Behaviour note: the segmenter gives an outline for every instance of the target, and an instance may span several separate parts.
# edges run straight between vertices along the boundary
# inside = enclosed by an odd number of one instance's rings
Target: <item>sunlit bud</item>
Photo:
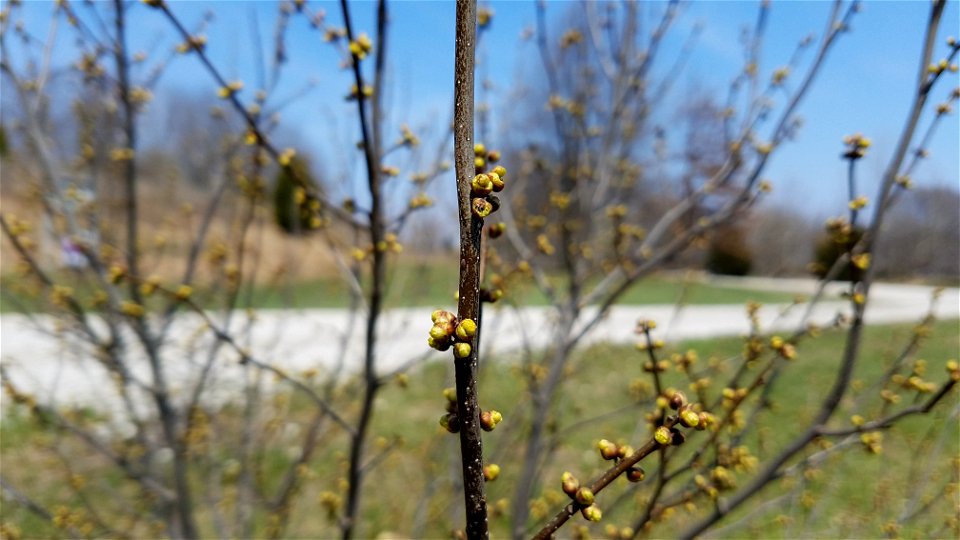
[[[595,505],[591,505],[582,509],[581,512],[582,516],[589,521],[595,522],[599,522],[602,518],[602,511]]]
[[[625,458],[633,454],[635,450],[632,446],[628,445],[622,445],[618,447],[618,457]]]
[[[126,268],[121,266],[115,265],[111,266],[108,272],[107,277],[108,282],[112,284],[116,284],[120,282],[126,275]]]
[[[868,201],[867,197],[863,196],[859,196],[848,203],[848,207],[853,210],[858,210],[863,208],[867,206]]]
[[[474,197],[483,197],[491,193],[494,189],[494,185],[491,177],[487,174],[482,173],[476,175],[471,182],[471,192]]]
[[[594,501],[594,494],[590,488],[584,487],[580,487],[576,492],[574,497],[577,503],[586,506],[592,505]]]
[[[280,165],[285,167],[290,165],[292,159],[296,154],[295,150],[291,148],[287,148],[278,156],[277,160]]]
[[[659,426],[656,430],[654,434],[655,441],[659,444],[664,446],[670,444],[673,438],[671,432],[669,428],[665,426]]]
[[[481,428],[485,431],[492,431],[502,420],[502,414],[498,411],[492,410],[490,411],[482,411],[479,418]]]
[[[699,423],[699,414],[691,409],[684,409],[680,414],[680,423],[686,427],[697,427]]]
[[[454,314],[448,311],[441,309],[434,310],[431,315],[431,318],[434,323],[446,323],[451,321],[456,318]]]
[[[486,163],[484,158],[482,157],[476,157],[474,161],[475,167],[476,169],[481,170],[482,170]]]
[[[476,335],[477,327],[476,323],[471,319],[465,319],[457,326],[455,332],[457,338],[463,341],[469,341],[472,337]]]
[[[871,257],[869,253],[860,253],[851,257],[851,263],[856,267],[862,270],[866,270],[870,265]]]
[[[437,341],[440,341],[444,339],[449,337],[450,334],[447,331],[444,325],[436,324],[431,328],[430,333],[430,337]]]
[[[569,472],[564,472],[561,477],[561,482],[562,490],[569,496],[574,497],[579,489],[580,487],[580,481]]]
[[[629,468],[626,473],[626,476],[629,481],[634,483],[643,481],[645,478],[645,471],[641,467],[635,466]]]
[[[500,468],[498,464],[488,464],[483,469],[484,479],[489,482],[496,480],[500,473]]]
[[[611,460],[619,457],[618,448],[616,444],[606,439],[601,439],[598,443],[597,447],[598,447],[601,457],[606,460]]]
[[[469,357],[471,353],[472,349],[470,344],[461,342],[454,345],[454,353],[455,357],[461,359]]]
[[[503,190],[505,186],[504,182],[500,175],[495,172],[490,172],[485,174],[490,178],[492,186],[492,190],[495,192],[499,192]]]
[[[175,293],[175,297],[180,301],[184,301],[190,298],[193,290],[190,286],[185,284],[181,284],[177,289]]]
[[[455,387],[448,387],[443,390],[443,396],[447,401],[452,403],[456,403],[457,399],[457,395]]]
[[[952,381],[960,381],[960,363],[957,362],[957,360],[949,360],[946,364],[946,369]]]
[[[480,143],[476,143],[474,147],[474,150],[475,156],[482,156],[486,153],[486,149],[484,144]]]
[[[702,431],[706,429],[713,421],[713,417],[710,413],[704,412],[699,412],[699,419],[697,425],[696,423],[695,429]]]
[[[138,318],[142,317],[145,313],[145,309],[141,305],[131,301],[123,301],[121,304],[120,309],[122,313],[131,317]]]

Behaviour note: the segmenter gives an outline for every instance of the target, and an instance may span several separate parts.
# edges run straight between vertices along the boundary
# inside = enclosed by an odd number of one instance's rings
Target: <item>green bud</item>
[[[686,409],[680,412],[680,423],[684,426],[689,428],[692,427],[697,427],[699,423],[699,414],[691,409]]]
[[[496,424],[493,419],[490,411],[482,411],[479,417],[480,427],[485,431],[490,432],[495,428]]]
[[[593,504],[594,500],[594,494],[590,488],[584,487],[580,487],[575,493],[574,497],[577,503],[584,506],[589,506]]]
[[[611,460],[619,457],[619,449],[616,444],[606,439],[601,439],[597,444],[601,457],[606,460]]]
[[[489,482],[496,480],[499,475],[501,471],[499,465],[495,464],[490,464],[483,467],[484,479]]]
[[[439,342],[443,340],[448,338],[451,334],[447,333],[447,328],[443,325],[439,324],[435,324],[431,329],[429,333],[430,337]]]
[[[489,194],[494,190],[494,185],[491,177],[486,174],[482,173],[476,175],[471,182],[471,192],[474,197],[484,197]]]
[[[568,496],[573,497],[575,496],[580,487],[580,481],[569,472],[564,472],[561,477],[561,481],[562,489]]]
[[[472,349],[470,344],[461,342],[454,345],[454,353],[455,357],[460,359],[467,358],[470,356]]]
[[[458,339],[462,341],[469,341],[472,337],[476,335],[477,325],[472,319],[464,319],[456,328],[455,333]]]
[[[505,185],[503,180],[500,175],[496,172],[490,172],[486,175],[490,178],[492,186],[492,190],[495,192],[500,192],[504,189]],[[501,166],[497,168],[502,168]]]
[[[582,516],[589,521],[595,522],[599,522],[602,518],[602,511],[595,505],[591,505],[582,509],[581,512]]]
[[[673,438],[670,429],[665,426],[659,426],[654,433],[654,437],[657,443],[664,446],[668,445],[672,442]]]

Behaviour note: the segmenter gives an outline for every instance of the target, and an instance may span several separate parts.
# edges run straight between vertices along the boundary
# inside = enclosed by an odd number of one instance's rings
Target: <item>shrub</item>
[[[309,163],[298,155],[291,159],[289,166],[280,168],[276,178],[274,189],[274,214],[277,225],[285,232],[289,234],[299,234],[311,229],[311,221],[313,214],[305,204],[307,199],[303,188],[298,185],[297,178],[302,179],[310,186],[315,189],[316,183],[310,173]]]
[[[715,274],[740,276],[747,275],[750,271],[752,264],[752,254],[746,242],[746,236],[740,227],[728,226],[717,231],[713,236],[709,246],[705,266],[708,271]]]
[[[814,259],[810,266],[811,272],[820,279],[824,279],[838,259],[852,248],[860,240],[864,233],[863,227],[856,227],[847,234],[841,235],[828,233],[824,235],[817,241],[814,251]],[[861,281],[863,271],[851,264],[847,264],[833,279],[841,281]]]

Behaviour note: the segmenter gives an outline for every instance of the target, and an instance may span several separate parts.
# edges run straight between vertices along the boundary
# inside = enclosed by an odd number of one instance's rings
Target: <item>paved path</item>
[[[42,317],[31,320],[22,315],[6,314],[0,317],[0,358],[16,386],[34,394],[44,402],[79,403],[112,410],[119,407],[112,382],[95,360],[96,355],[76,339],[56,338],[55,321]],[[237,339],[256,357],[291,372],[312,369],[328,372],[340,369],[355,370],[362,364],[362,322],[358,319],[351,330],[349,313],[338,309],[313,309],[300,311],[264,310],[257,313],[255,323]],[[743,334],[750,329],[743,304],[677,307],[664,305],[614,307],[601,324],[586,336],[586,341],[635,342],[634,327],[639,317],[657,320],[659,338],[673,340]],[[449,358],[426,347],[430,308],[395,309],[384,314],[377,363],[381,373],[388,373],[414,361]],[[212,338],[197,315],[182,315],[174,321],[163,349],[167,376],[177,398],[187,396],[209,354]],[[496,356],[521,348],[525,342],[534,349],[545,346],[552,315],[548,308],[536,307],[515,310],[500,308],[486,311],[483,351],[489,356]],[[875,284],[866,316],[870,324],[918,321],[930,308],[931,287],[911,285]],[[235,396],[244,373],[237,365],[237,355],[223,348],[217,358],[208,400],[221,401]],[[810,294],[816,287],[812,280],[791,280],[711,278],[719,285]],[[808,306],[764,305],[758,316],[764,328],[785,331],[797,328]],[[827,325],[841,312],[848,311],[846,303],[834,298],[815,306],[809,320]],[[946,289],[934,307],[939,318],[960,317],[960,290]],[[132,372],[140,381],[150,381],[148,366],[140,354]],[[237,313],[232,328],[238,329],[246,320]],[[837,292],[844,286],[838,283],[830,288]]]

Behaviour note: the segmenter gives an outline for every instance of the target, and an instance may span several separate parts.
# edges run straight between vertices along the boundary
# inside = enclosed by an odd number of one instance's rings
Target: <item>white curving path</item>
[[[0,359],[16,388],[34,394],[41,402],[61,405],[78,404],[115,412],[123,409],[113,383],[87,346],[75,338],[56,335],[56,320],[43,316],[31,318],[16,314],[0,315]],[[308,369],[356,371],[362,364],[363,325],[359,318],[349,334],[350,314],[340,309],[313,309],[305,310],[263,310],[256,313],[254,323],[237,338],[253,356],[293,374]],[[617,306],[585,337],[585,341],[635,342],[637,338],[633,332],[638,318],[656,319],[658,337],[671,340],[745,334],[750,328],[743,304],[701,306],[643,305]],[[448,353],[432,352],[426,345],[430,308],[404,308],[383,313],[377,353],[378,370],[384,375],[418,360],[450,358]],[[175,399],[185,399],[208,357],[213,339],[197,315],[177,316],[163,345],[164,369]],[[525,342],[534,349],[545,345],[552,315],[547,307],[534,307],[517,310],[503,307],[486,310],[483,350],[486,358],[521,348]],[[927,286],[877,283],[873,287],[866,317],[869,324],[919,321],[930,309],[933,288]],[[211,404],[238,397],[245,371],[237,363],[238,354],[223,346],[216,359],[204,400]],[[815,290],[816,282],[802,279],[710,278],[718,285],[809,294]],[[764,329],[786,331],[798,328],[808,306],[800,305],[783,312],[787,305],[766,305],[758,313]],[[960,317],[960,290],[953,288],[944,290],[933,310],[938,318],[953,319]],[[847,303],[834,299],[819,303],[810,314],[810,322],[827,325],[841,312],[849,312]],[[142,354],[134,354],[132,374],[142,382],[151,381],[150,372]],[[231,328],[242,328],[247,320],[237,313]],[[142,405],[149,403],[142,393],[137,401]],[[833,284],[834,292],[841,290],[845,284]],[[342,355],[340,343],[347,344]]]

